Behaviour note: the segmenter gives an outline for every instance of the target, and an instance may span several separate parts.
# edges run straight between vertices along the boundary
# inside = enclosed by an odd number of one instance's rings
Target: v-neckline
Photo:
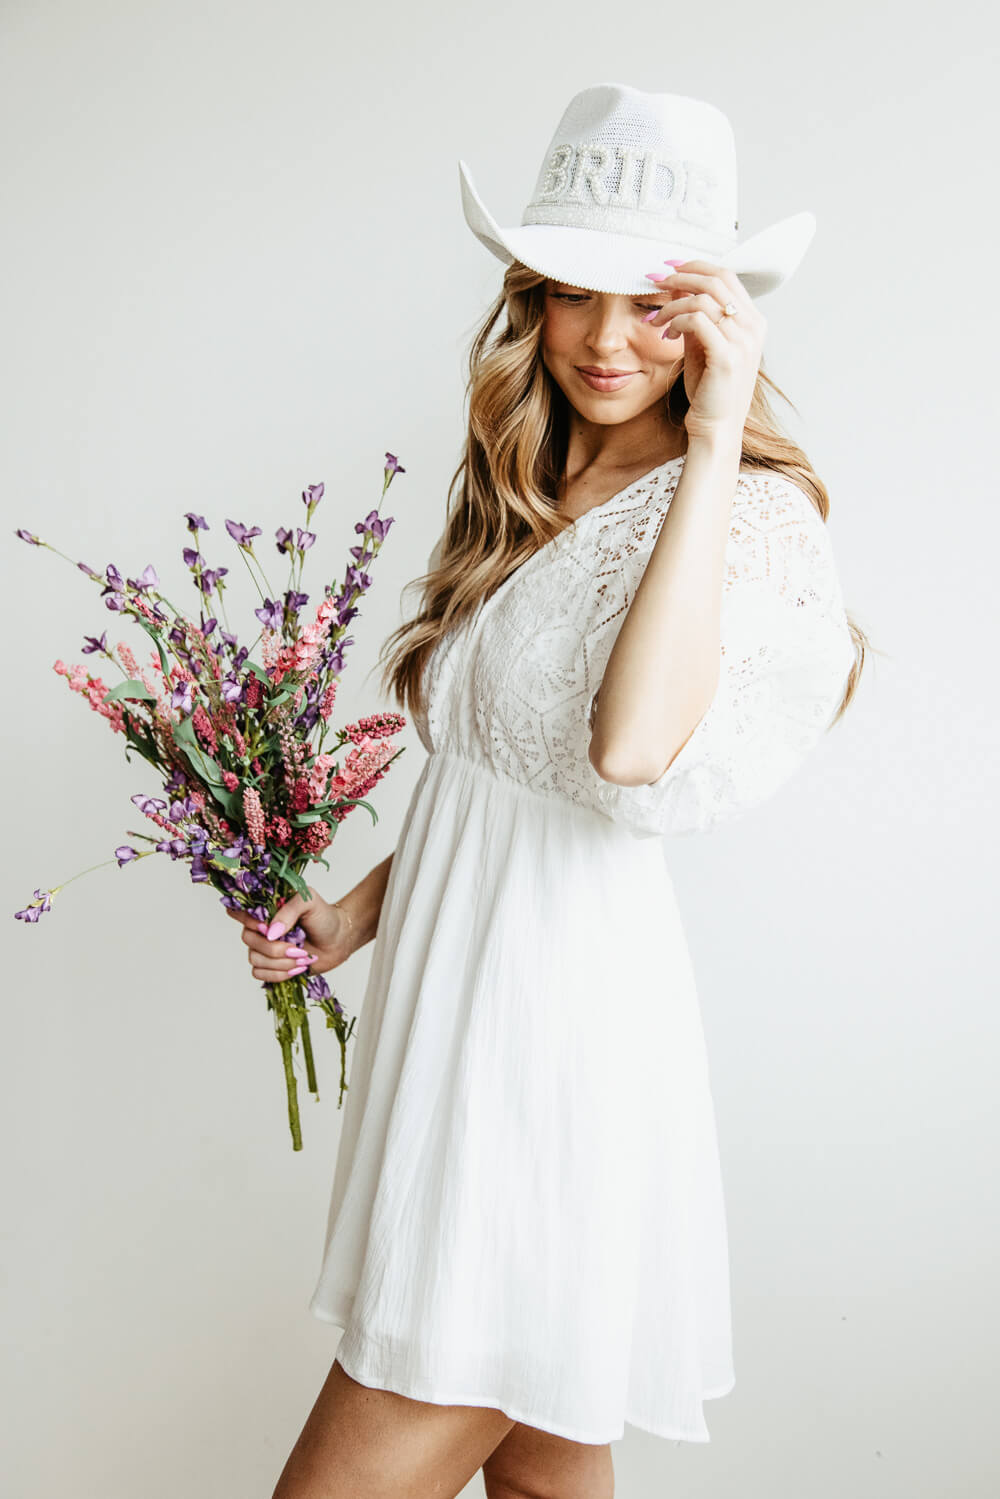
[[[472,617],[473,622],[478,623],[482,618],[488,606],[507,590],[508,585],[521,576],[527,567],[540,556],[561,541],[591,516],[601,512],[626,496],[639,485],[647,483],[664,470],[678,463],[683,463],[686,454],[681,454],[665,461],[649,470],[599,504],[591,507],[573,520],[553,537],[536,549],[516,568],[507,576],[488,598],[483,600]]]

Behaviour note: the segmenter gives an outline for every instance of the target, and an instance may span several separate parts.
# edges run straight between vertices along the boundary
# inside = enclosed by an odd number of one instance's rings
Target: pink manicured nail
[[[288,977],[293,977],[304,972],[309,965],[307,964],[303,964],[290,970],[289,969]]]
[[[659,272],[655,272],[653,273],[645,273],[647,278],[656,281],[664,278],[669,273]]]
[[[670,326],[669,322],[664,328],[661,334],[661,338],[665,339],[670,336]]]
[[[258,932],[262,934],[266,934],[267,928],[266,924],[263,922],[257,922],[257,928]]]
[[[265,935],[268,941],[273,941],[280,937],[286,930],[285,924],[280,922],[274,921],[268,927]]]
[[[305,960],[309,959],[311,955],[304,950],[296,946],[288,945],[286,947],[284,956],[298,958]]]
[[[685,263],[685,261],[681,259],[665,259],[664,263],[670,265],[674,266],[678,266]]]
[[[658,314],[660,309],[656,309],[647,314],[641,321],[647,323],[653,320]]]

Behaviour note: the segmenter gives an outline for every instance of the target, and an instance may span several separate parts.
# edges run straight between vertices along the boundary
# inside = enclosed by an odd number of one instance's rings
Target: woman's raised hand
[[[735,272],[700,259],[680,262],[680,269],[646,273],[660,291],[672,294],[672,301],[643,319],[662,329],[660,337],[683,338],[683,381],[690,406],[684,420],[689,439],[724,437],[740,442],[757,380],[767,328],[766,321]]]
[[[301,972],[322,973],[344,962],[355,948],[349,937],[353,923],[340,907],[328,902],[309,885],[310,900],[296,895],[277,910],[269,927],[244,911],[227,907],[227,914],[242,925],[242,939],[248,950],[247,954],[253,976],[265,983],[275,983]],[[306,932],[305,946],[297,946],[281,940],[282,935],[297,925]]]

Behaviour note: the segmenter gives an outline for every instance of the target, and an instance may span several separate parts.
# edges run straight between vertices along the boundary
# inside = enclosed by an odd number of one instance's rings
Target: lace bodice
[[[721,673],[714,700],[664,775],[648,785],[626,787],[602,781],[587,758],[593,708],[611,650],[650,555],[683,467],[683,457],[669,460],[583,516],[526,560],[476,612],[439,642],[425,666],[426,715],[414,719],[419,738],[429,752],[448,750],[486,763],[495,775],[606,814],[638,837],[694,832],[748,811],[784,785],[828,727],[842,696],[855,654],[826,526],[806,494],[782,475],[750,470],[741,471],[732,509],[721,610]]]

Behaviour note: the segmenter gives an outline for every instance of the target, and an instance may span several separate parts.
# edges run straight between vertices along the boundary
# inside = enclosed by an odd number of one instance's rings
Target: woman
[[[854,694],[865,638],[846,616],[824,522],[828,496],[801,449],[775,429],[760,359],[766,324],[753,300],[789,276],[815,227],[804,213],[736,245],[734,148],[726,116],[701,101],[604,84],[575,96],[559,123],[521,227],[503,231],[485,211],[462,164],[465,214],[476,235],[510,267],[470,353],[469,426],[460,494],[431,562],[419,615],[395,632],[389,679],[428,751],[394,853],[338,902],[290,900],[266,932],[243,926],[253,976],[268,982],[295,970],[327,971],[376,938],[343,1121],[323,1265],[310,1310],[345,1329],[331,1372],[282,1474],[274,1499],[457,1494],[481,1466],[490,1498],[596,1499],[614,1492],[610,1446],[628,1422],[674,1440],[708,1441],[702,1403],[733,1388],[727,1242],[714,1116],[696,991],[661,836],[704,829],[756,806],[788,779]],[[310,937],[304,950],[279,940],[296,920]]]

